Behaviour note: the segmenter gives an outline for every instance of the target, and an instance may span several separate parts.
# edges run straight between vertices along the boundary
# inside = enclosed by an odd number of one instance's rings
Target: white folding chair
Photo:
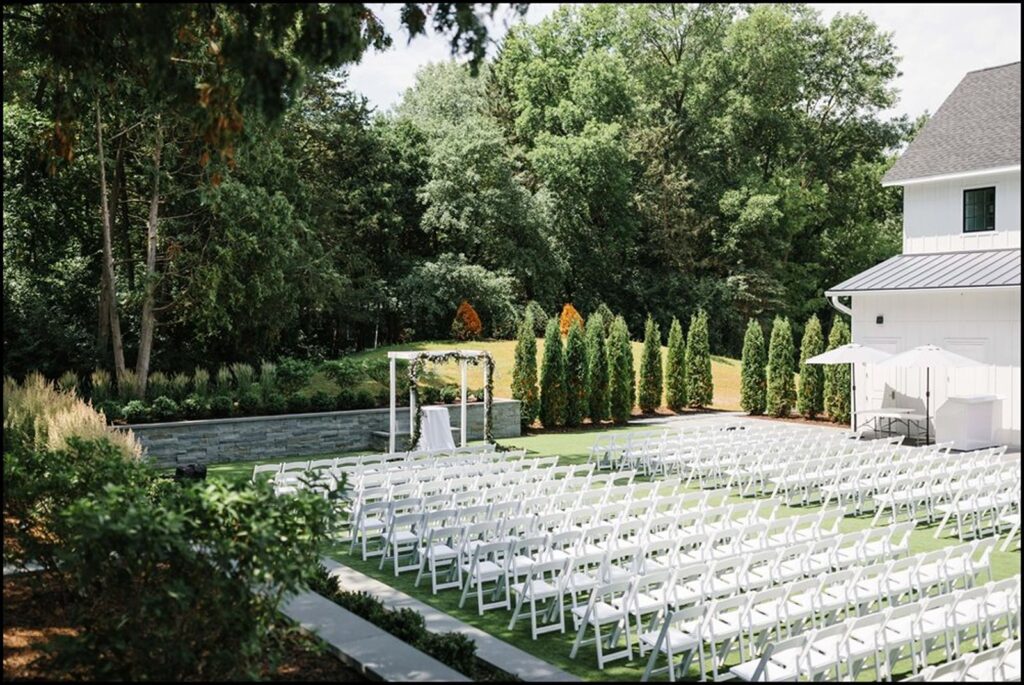
[[[646,683],[652,675],[668,672],[670,682],[675,682],[677,670],[682,676],[686,677],[694,654],[698,655],[699,677],[700,682],[706,681],[706,672],[704,656],[704,640],[703,629],[705,607],[701,605],[695,605],[674,611],[663,620],[660,629],[641,633],[639,640],[641,650],[650,649],[651,654],[641,680]],[[667,658],[666,667],[656,668],[658,659],[662,654]],[[679,662],[675,661],[677,656],[682,657]]]
[[[505,566],[508,560],[511,543],[506,541],[479,544],[474,550],[469,563],[462,562],[462,572],[465,578],[459,608],[463,607],[466,599],[471,590],[475,589],[479,615],[483,615],[484,611],[496,608],[510,609],[510,599],[507,586],[504,582]],[[484,585],[492,582],[496,585],[491,592],[493,598],[502,593],[502,598],[489,602],[484,601]]]
[[[632,660],[632,648],[626,598],[630,590],[630,583],[625,580],[606,584],[594,589],[586,606],[574,608],[572,613],[577,617],[579,627],[570,655],[574,660],[581,645],[594,643],[596,648],[598,667],[602,671],[606,662],[622,658]],[[617,646],[619,635],[624,632],[625,636],[625,649],[606,653],[606,650],[614,650]],[[601,634],[602,627],[610,627],[606,645]],[[594,629],[594,638],[584,639],[588,628]]]
[[[511,593],[516,598],[514,610],[508,626],[511,631],[523,610],[524,604],[528,604],[532,639],[536,640],[538,635],[554,631],[565,632],[564,607],[561,597],[562,579],[569,564],[569,558],[539,562],[532,565],[528,570],[526,579],[520,583],[516,583],[511,586]],[[542,626],[538,619],[538,602],[553,601],[553,609],[557,616],[557,621]],[[543,614],[548,615],[553,612],[549,611]]]

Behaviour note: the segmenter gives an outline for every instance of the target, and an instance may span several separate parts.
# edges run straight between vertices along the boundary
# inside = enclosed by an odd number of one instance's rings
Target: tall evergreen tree
[[[766,413],[780,418],[789,416],[796,401],[796,391],[794,381],[795,352],[790,325],[787,319],[776,317],[773,324],[768,353]]]
[[[808,358],[818,355],[824,351],[824,341],[820,322],[816,315],[812,315],[805,326],[801,344],[800,361],[800,384],[798,396],[798,412],[807,418],[813,418],[822,412],[824,407],[824,370],[821,365],[809,364],[805,363]]]
[[[565,421],[566,403],[565,357],[560,334],[559,323],[555,318],[548,321],[544,345],[541,376],[540,419],[543,426],[548,428],[563,425]]]
[[[587,380],[588,416],[593,423],[597,423],[608,418],[608,359],[605,336],[605,323],[600,311],[590,315],[586,325],[587,359],[588,374]]]
[[[751,318],[748,322],[742,351],[741,374],[741,408],[748,413],[754,415],[764,414],[766,403],[766,376],[767,352],[761,326],[755,319]]]
[[[512,386],[513,397],[521,402],[520,416],[522,427],[527,427],[537,418],[540,407],[540,395],[537,383],[537,351],[532,314],[528,310],[525,317],[519,327],[514,359]]]
[[[848,364],[826,365],[824,371],[824,409],[832,421],[840,423],[848,423],[850,419],[850,389],[851,383],[850,368]],[[833,321],[828,340],[828,349],[832,350],[850,342],[850,331],[843,319],[836,315]]]
[[[685,370],[686,347],[681,325],[677,318],[673,317],[668,338],[666,368],[666,404],[674,412],[680,412],[688,404]]]
[[[686,384],[689,402],[689,406],[699,408],[710,406],[713,401],[713,381],[708,329],[708,319],[705,311],[701,308],[691,319],[690,327],[687,335],[686,356]]]
[[[632,398],[634,378],[631,347],[629,337],[628,328],[622,316],[617,316],[614,321],[608,343],[609,399],[609,409],[610,417],[617,423],[625,423],[629,420],[632,410],[633,402]]]
[[[565,371],[567,400],[566,405],[565,422],[566,426],[579,426],[589,410],[589,405],[587,393],[588,362],[584,326],[581,319],[576,319],[571,326],[566,340],[565,357]]]
[[[663,377],[660,332],[659,327],[649,314],[645,324],[645,331],[644,344],[641,355],[638,397],[641,410],[646,413],[654,412],[661,405],[663,386]]]

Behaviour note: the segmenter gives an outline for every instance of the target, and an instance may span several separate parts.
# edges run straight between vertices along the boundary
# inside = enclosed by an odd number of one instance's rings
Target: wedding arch
[[[389,453],[396,452],[397,416],[397,361],[403,360],[408,362],[409,393],[409,433],[411,446],[415,449],[420,437],[422,414],[422,408],[418,400],[418,379],[420,373],[427,363],[439,364],[457,360],[460,365],[461,392],[460,423],[460,444],[464,447],[467,443],[467,376],[468,366],[483,366],[484,382],[484,414],[483,435],[486,442],[493,442],[492,431],[492,411],[494,364],[493,357],[487,351],[454,349],[431,351],[393,351],[388,353],[390,377]]]

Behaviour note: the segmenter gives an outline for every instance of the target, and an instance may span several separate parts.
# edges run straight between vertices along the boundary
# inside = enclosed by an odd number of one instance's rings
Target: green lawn
[[[463,610],[458,608],[459,590],[442,591],[438,596],[431,596],[428,582],[419,588],[414,588],[415,573],[405,573],[396,579],[389,570],[379,570],[377,558],[364,563],[358,555],[350,556],[348,543],[340,543],[328,551],[328,555],[455,617],[536,655],[569,672],[589,680],[639,680],[647,663],[635,655],[633,662],[616,661],[601,672],[596,667],[595,653],[592,647],[582,648],[576,660],[568,659],[574,636],[568,628],[566,634],[547,634],[534,641],[529,636],[529,621],[521,622],[512,632],[506,628],[510,613],[502,611],[489,611],[482,617],[477,614],[471,597]],[[584,463],[596,437],[604,431],[578,431],[573,432],[531,435],[499,442],[504,445],[528,450],[531,455],[561,455],[560,464]],[[945,536],[940,541],[933,538],[935,525],[928,527],[918,527],[911,535],[911,554],[917,554],[960,543],[956,538]],[[992,572],[996,580],[1020,573],[1020,554],[1015,552],[1007,553],[995,552],[992,556]],[[252,462],[240,465],[232,464],[211,467],[210,474],[215,477],[246,478],[251,474]],[[847,517],[841,523],[841,532],[850,532],[870,527],[871,515],[859,517]],[[821,510],[816,506],[780,509],[780,515],[795,515]],[[910,665],[908,660],[897,665],[897,676],[907,675]],[[609,430],[643,430],[644,426],[634,425]],[[860,679],[866,682],[873,680],[873,674],[869,669]],[[729,501],[742,501],[739,496],[730,496]],[[937,651],[933,659],[938,660],[941,656]],[[696,676],[695,665],[690,675]]]

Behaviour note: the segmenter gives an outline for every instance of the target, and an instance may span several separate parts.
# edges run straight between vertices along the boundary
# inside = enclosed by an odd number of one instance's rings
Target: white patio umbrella
[[[877,364],[887,359],[891,356],[884,351],[854,343],[849,343],[807,359],[805,363],[810,364],[823,365],[842,364],[847,363],[851,365],[851,425],[855,429],[857,425],[856,418],[856,386],[854,365],[858,363],[866,363]]]
[[[930,443],[930,429],[929,425],[930,407],[930,372],[932,368],[965,368],[981,366],[985,364],[934,345],[923,345],[892,356],[880,363],[879,367],[894,368],[926,368],[926,412],[925,416],[926,436],[926,444]]]

